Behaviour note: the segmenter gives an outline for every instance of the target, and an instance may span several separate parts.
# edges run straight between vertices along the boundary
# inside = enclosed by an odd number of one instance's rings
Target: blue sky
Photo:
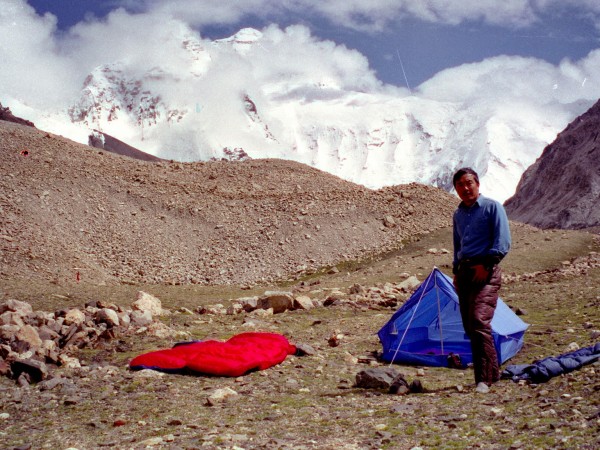
[[[120,6],[132,14],[146,14],[155,10],[173,16],[191,25],[204,38],[214,39],[226,37],[245,27],[261,28],[273,22],[283,28],[292,24],[301,24],[309,28],[315,37],[330,40],[360,52],[365,56],[381,81],[399,86],[415,87],[443,69],[500,55],[535,57],[556,65],[565,58],[576,60],[584,57],[592,50],[600,47],[600,3],[595,0],[510,0],[502,1],[462,0],[454,3],[458,7],[436,8],[436,1],[373,1],[367,7],[359,2],[335,0],[328,2],[329,8],[320,7],[318,2],[303,0],[294,2],[282,0],[278,2],[258,0],[236,1],[197,1],[113,0],[107,1],[85,0],[28,0],[39,15],[49,13],[57,17],[57,33],[66,32],[74,25],[83,21],[103,20],[112,11]],[[411,2],[428,6],[421,9],[409,6]],[[453,3],[437,1],[437,5]]]

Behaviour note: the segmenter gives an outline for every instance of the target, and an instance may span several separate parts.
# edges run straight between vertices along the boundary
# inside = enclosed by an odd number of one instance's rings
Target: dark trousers
[[[473,358],[475,383],[484,382],[490,385],[499,380],[500,376],[498,358],[492,336],[491,323],[497,303],[499,290],[501,285],[501,268],[495,264],[486,283],[476,283],[472,281],[473,273],[469,267],[460,268],[456,278],[457,292],[459,299],[462,320],[465,331],[470,339]]]

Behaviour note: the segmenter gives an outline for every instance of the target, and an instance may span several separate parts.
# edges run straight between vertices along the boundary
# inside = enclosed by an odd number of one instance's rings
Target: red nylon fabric
[[[237,335],[224,342],[212,340],[182,344],[169,349],[154,351],[140,355],[131,360],[129,367],[135,370],[146,368],[171,372],[188,370],[199,373],[220,376],[238,377],[254,370],[263,370],[280,363],[289,355],[295,353],[296,347],[290,344],[284,336],[272,333],[249,332]]]

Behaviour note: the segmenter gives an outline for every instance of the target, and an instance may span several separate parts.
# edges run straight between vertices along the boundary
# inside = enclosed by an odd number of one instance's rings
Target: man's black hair
[[[470,174],[474,176],[476,182],[479,184],[479,178],[477,173],[472,169],[468,167],[463,167],[465,168],[461,168],[454,174],[453,179],[453,186],[455,187],[457,182],[462,176],[466,174]]]

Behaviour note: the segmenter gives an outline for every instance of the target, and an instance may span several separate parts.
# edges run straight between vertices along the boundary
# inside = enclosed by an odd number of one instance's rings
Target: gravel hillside
[[[0,277],[41,278],[60,283],[78,280],[96,283],[133,282],[180,284],[229,284],[246,285],[294,278],[339,264],[397,248],[411,237],[449,225],[457,200],[442,190],[415,184],[394,187],[373,191],[301,164],[282,160],[221,161],[190,163],[139,161],[91,148],[30,127],[0,121]]]

